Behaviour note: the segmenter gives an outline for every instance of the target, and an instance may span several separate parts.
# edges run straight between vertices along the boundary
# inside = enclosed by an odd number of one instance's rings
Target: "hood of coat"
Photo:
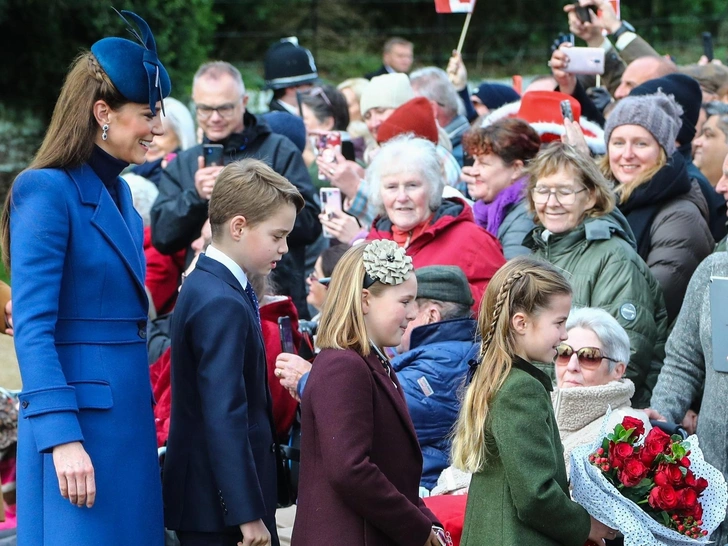
[[[698,181],[694,179],[691,179],[691,190],[683,197],[687,200],[695,204],[704,219],[709,223],[710,217],[710,213],[707,201],[701,189]]]
[[[611,406],[612,410],[630,405],[630,400],[635,390],[634,384],[629,379],[622,379],[617,381],[612,381],[605,385],[586,387],[577,387],[562,389],[557,388],[551,394],[558,429],[563,432],[571,432],[580,430],[596,420],[602,418]]]
[[[574,229],[568,232],[560,234],[552,234],[545,229],[543,225],[538,225],[524,238],[523,245],[534,251],[548,249],[550,253],[563,253],[571,251],[574,247],[580,244],[588,245],[591,241],[607,240],[613,237],[618,237],[626,241],[636,250],[636,243],[634,235],[627,220],[620,210],[616,208],[606,215],[599,217],[588,217]]]

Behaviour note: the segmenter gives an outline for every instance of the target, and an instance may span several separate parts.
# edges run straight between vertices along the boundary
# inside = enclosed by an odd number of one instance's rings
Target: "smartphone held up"
[[[563,70],[568,73],[575,74],[581,74],[600,75],[604,73],[604,66],[605,50],[600,47],[570,47],[563,50],[568,59],[568,64]]]
[[[341,192],[339,188],[331,187],[320,188],[320,197],[322,212],[330,220],[338,214],[342,214],[343,210]],[[323,231],[323,236],[327,238],[333,238],[333,235],[324,226]]]
[[[224,149],[222,144],[203,144],[203,151],[204,163],[205,167],[216,166],[223,166],[223,151]]]

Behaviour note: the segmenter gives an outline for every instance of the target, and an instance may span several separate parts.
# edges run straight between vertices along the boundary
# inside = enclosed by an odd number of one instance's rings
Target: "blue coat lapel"
[[[87,164],[67,171],[77,187],[83,204],[96,207],[90,221],[101,233],[113,249],[117,252],[135,280],[142,294],[146,297],[144,281],[145,273],[143,255],[143,226],[140,218],[133,205],[130,191],[125,184],[119,184],[118,195],[120,207],[118,207],[104,187],[102,182],[91,168]]]
[[[257,324],[257,317],[253,305],[254,305],[250,298],[246,293],[235,276],[225,265],[202,254],[199,258],[195,267],[207,272],[217,277],[225,282],[237,291],[250,310],[253,319]],[[259,339],[265,349],[265,343],[262,334],[261,326],[253,329],[255,329],[258,334]]]

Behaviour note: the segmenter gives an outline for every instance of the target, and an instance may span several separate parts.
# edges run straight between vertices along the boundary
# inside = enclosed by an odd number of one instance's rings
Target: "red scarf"
[[[400,247],[407,248],[411,245],[414,240],[425,232],[429,225],[433,216],[432,214],[422,222],[413,228],[406,231],[399,228],[393,224],[392,227],[392,233],[393,239]]]

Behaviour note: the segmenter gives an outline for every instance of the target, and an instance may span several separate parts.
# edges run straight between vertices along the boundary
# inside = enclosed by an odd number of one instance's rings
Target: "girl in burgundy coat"
[[[441,525],[417,495],[422,467],[422,455],[400,385],[382,349],[398,345],[407,325],[416,315],[417,284],[409,256],[391,240],[355,246],[345,254],[334,271],[323,311],[317,341],[322,350],[313,365],[302,400],[302,443],[298,507],[292,538],[292,546],[318,546],[322,544],[345,544],[349,546],[440,546]]]

